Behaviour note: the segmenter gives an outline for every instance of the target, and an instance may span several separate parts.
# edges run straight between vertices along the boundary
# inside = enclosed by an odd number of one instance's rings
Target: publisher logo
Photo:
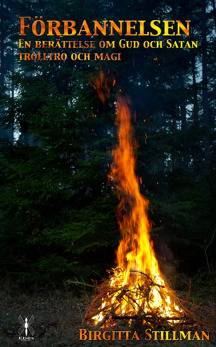
[[[19,340],[26,341],[30,341],[34,340],[34,336],[33,338],[35,332],[32,326],[33,322],[34,322],[34,318],[33,314],[28,320],[28,317],[23,318],[21,315],[18,318],[19,322],[21,326],[18,331],[19,336]]]

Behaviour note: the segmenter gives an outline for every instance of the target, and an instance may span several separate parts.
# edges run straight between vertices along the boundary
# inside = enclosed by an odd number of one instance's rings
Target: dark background
[[[21,285],[73,285],[77,282],[89,283],[93,280],[102,278],[113,265],[120,235],[117,226],[115,212],[117,201],[107,176],[111,162],[111,151],[116,142],[114,101],[116,92],[120,87],[125,94],[130,96],[137,147],[137,173],[142,179],[141,190],[150,201],[149,213],[152,223],[152,234],[159,259],[167,274],[173,273],[173,265],[183,282],[186,277],[215,280],[215,247],[216,237],[215,214],[216,179],[215,166],[215,41],[216,19],[215,0],[159,1],[91,1],[24,1],[0,0],[1,27],[0,48],[0,86],[1,110],[0,143],[1,150],[0,163],[0,245],[1,279]],[[18,15],[42,16],[46,18],[101,19],[192,19],[191,39],[200,40],[200,48],[191,50],[179,49],[143,49],[123,51],[123,61],[106,63],[92,62],[18,62],[17,45],[19,26]],[[107,104],[103,106],[98,99],[91,82],[101,67],[111,76],[115,76],[117,83]]]

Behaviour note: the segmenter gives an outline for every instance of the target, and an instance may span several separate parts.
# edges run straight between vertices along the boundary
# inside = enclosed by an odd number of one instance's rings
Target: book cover
[[[215,71],[216,7],[215,0],[162,1],[128,0],[123,1],[47,0],[0,0],[0,148],[1,183],[0,206],[0,246],[1,274],[0,345],[4,347],[20,345],[89,347],[116,346],[211,347],[215,345],[216,274],[215,247],[216,243],[215,206],[216,179],[215,166]]]

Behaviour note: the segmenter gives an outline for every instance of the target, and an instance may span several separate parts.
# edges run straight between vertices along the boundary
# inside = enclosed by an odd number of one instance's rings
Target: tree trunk
[[[197,93],[198,93],[197,87],[196,76],[196,57],[193,51],[192,56],[192,69],[193,89],[193,124],[195,128],[198,128],[199,124],[198,113],[198,97]]]
[[[205,170],[208,171],[210,164],[210,144],[211,122],[211,117],[209,108],[208,97],[208,87],[207,66],[207,26],[206,5],[206,0],[202,0],[202,24],[201,28],[202,30],[201,34],[202,52],[202,98],[203,118],[203,122],[205,131],[204,132],[205,136],[204,141],[205,161],[206,165],[205,166]]]
[[[3,91],[4,89],[4,73],[5,69],[4,52],[4,33],[3,16],[3,9],[4,11],[3,4],[3,0],[1,0],[0,3],[0,87]]]
[[[215,31],[216,29],[216,7],[215,0],[210,1],[212,2],[213,12],[213,16],[215,27]]]

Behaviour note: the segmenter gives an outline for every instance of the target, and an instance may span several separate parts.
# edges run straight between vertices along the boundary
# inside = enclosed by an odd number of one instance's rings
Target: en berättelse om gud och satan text
[[[114,51],[115,52],[89,52],[83,51],[89,48],[91,50],[99,48],[100,50],[109,49],[137,49],[141,47],[145,49],[153,49],[168,48],[166,49],[181,48],[193,49],[199,47],[199,41],[183,41],[185,40],[176,41],[171,39],[156,41],[155,40],[149,41],[132,41],[124,39],[118,41],[106,41],[102,40],[98,42],[92,41],[26,41],[20,38],[18,48],[25,51],[19,51],[19,60],[32,61],[65,61],[69,59],[73,61],[121,61],[123,58],[123,53]],[[71,50],[75,48],[76,52],[69,52],[47,51],[47,49],[64,49]],[[34,52],[26,52],[25,50],[31,49],[32,43],[34,43]],[[80,52],[76,50],[80,48]]]

